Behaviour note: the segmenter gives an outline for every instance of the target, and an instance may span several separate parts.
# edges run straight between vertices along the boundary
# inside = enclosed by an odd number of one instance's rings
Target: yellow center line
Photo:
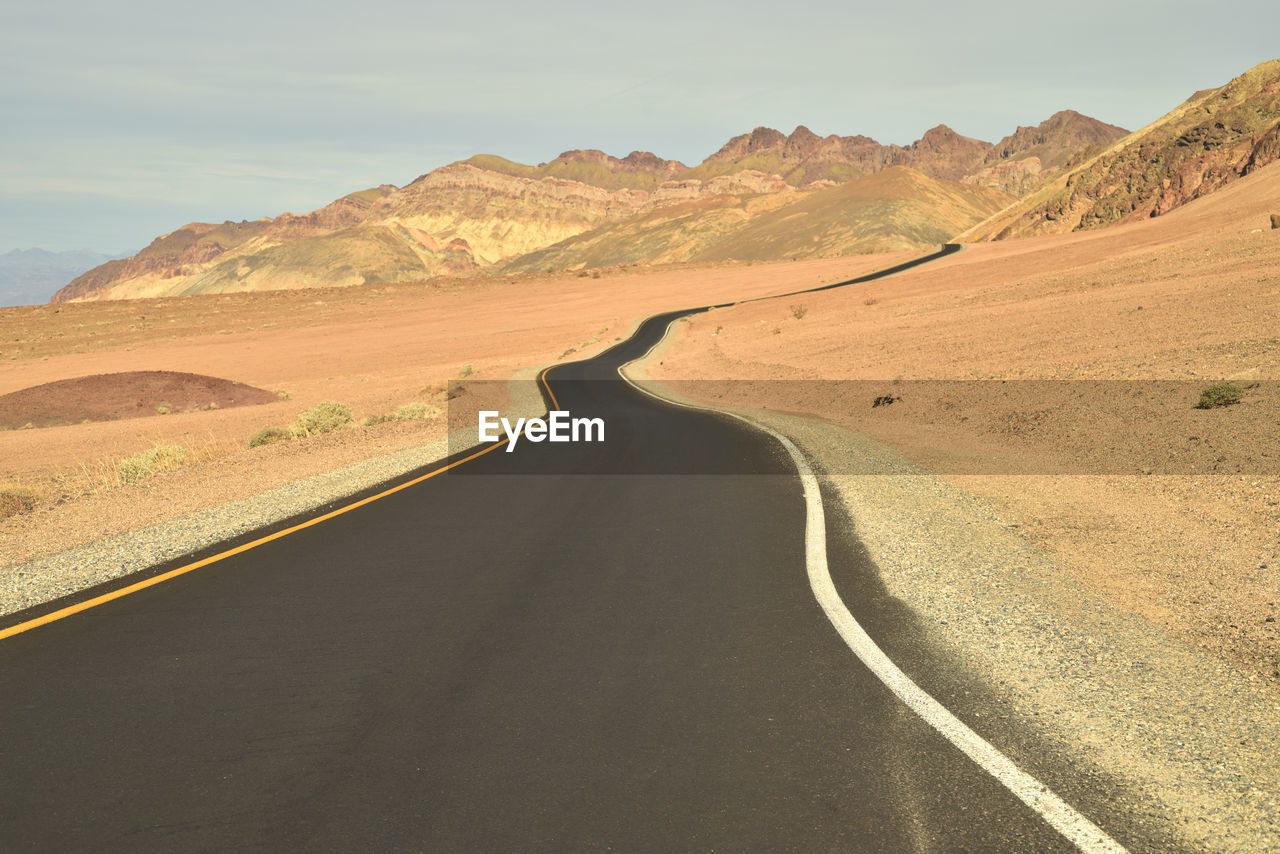
[[[232,548],[115,590],[60,609],[0,631],[0,641],[134,593],[195,570],[223,560],[333,518],[420,483],[506,445],[509,440],[503,439],[466,457],[440,467],[413,479],[306,521]],[[549,368],[543,371],[539,378],[558,410],[559,406],[546,378]]]
[[[556,397],[550,386],[546,377],[551,367],[548,367],[542,371],[539,378],[551,399],[553,405],[553,409],[559,410],[560,406]]]

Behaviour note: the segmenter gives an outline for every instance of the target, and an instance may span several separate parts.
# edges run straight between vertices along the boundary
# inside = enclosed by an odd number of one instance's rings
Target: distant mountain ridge
[[[56,252],[38,248],[15,249],[0,255],[0,306],[41,304],[49,301],[53,294],[81,274],[110,260],[115,256],[90,250],[72,250]]]
[[[590,263],[658,263],[710,258],[764,259],[918,248],[973,225],[1015,201],[1009,191],[1026,192],[1053,171],[1044,165],[1122,136],[1124,130],[1066,111],[1033,128],[1022,128],[998,144],[969,139],[940,124],[909,146],[883,145],[866,136],[819,136],[801,125],[788,135],[764,126],[733,138],[695,168],[639,150],[619,159],[597,150],[572,150],[532,167],[492,155],[478,155],[423,174],[405,187],[386,185],[353,193],[308,214],[218,224],[192,223],[161,237],[133,257],[104,264],[77,278],[55,296],[55,300],[141,297],[314,286],[374,284],[487,271],[526,272],[577,268]],[[766,238],[752,224],[760,217],[780,234]],[[890,169],[892,180],[870,181]],[[890,201],[884,192],[906,194]]]

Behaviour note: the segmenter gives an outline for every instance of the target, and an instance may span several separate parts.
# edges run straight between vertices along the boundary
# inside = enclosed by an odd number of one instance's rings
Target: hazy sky
[[[1123,0],[984,4],[945,2],[689,2],[608,3],[549,0],[534,4],[460,2],[227,0],[189,7],[166,0],[15,0],[0,7],[0,253],[19,246],[128,252],[191,220],[243,219],[314,209],[350,191],[382,183],[404,184],[432,168],[482,151],[536,164],[571,148],[599,148],[620,157],[637,148],[696,164],[732,136],[763,124],[788,132],[800,123],[820,134],[867,134],[882,142],[908,144],[936,123],[990,142],[1067,107],[1131,129],[1146,124],[1199,89],[1219,85],[1259,62],[1280,56],[1280,2],[1127,2]]]

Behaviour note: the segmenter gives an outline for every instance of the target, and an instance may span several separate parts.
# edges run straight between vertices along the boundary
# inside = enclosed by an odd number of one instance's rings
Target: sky
[[[858,0],[609,3],[551,0],[533,4],[502,2],[232,0],[188,7],[156,0],[63,0],[53,4],[21,0],[0,6],[0,252],[31,247],[129,253],[189,221],[241,220],[315,209],[348,192],[385,183],[403,185],[429,170],[480,152],[536,164],[573,148],[598,148],[620,157],[640,149],[695,165],[733,136],[763,124],[788,132],[801,123],[820,134],[865,134],[885,143],[909,144],[937,123],[991,142],[1067,107],[1132,130],[1153,120],[1198,90],[1220,85],[1260,62],[1280,57],[1280,4],[1273,0],[1129,3],[1119,0],[987,5],[911,0],[869,3]]]

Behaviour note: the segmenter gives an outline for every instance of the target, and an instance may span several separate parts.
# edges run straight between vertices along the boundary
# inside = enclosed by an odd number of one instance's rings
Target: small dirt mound
[[[86,421],[104,421],[144,417],[184,411],[207,410],[268,403],[278,400],[274,393],[239,382],[196,374],[166,371],[139,371],[94,375],[44,384],[0,396],[0,429],[19,429],[30,426],[35,428],[76,424]]]

